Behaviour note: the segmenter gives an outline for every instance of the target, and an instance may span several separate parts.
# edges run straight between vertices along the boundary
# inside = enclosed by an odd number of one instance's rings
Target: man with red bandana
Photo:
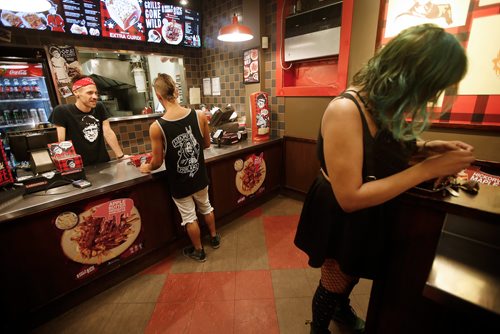
[[[85,166],[98,163],[106,162],[110,160],[106,147],[106,142],[113,151],[116,158],[121,159],[125,157],[121,147],[114,132],[110,127],[109,114],[104,105],[97,102],[98,94],[96,85],[92,78],[79,76],[73,79],[72,91],[76,98],[76,104],[61,105],[57,106],[51,115],[50,120],[56,127],[59,141],[71,140],[77,153],[81,155]]]

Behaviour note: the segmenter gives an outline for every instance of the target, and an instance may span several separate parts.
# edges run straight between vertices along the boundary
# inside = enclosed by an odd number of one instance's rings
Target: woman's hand
[[[433,155],[428,158],[422,162],[426,169],[430,175],[429,179],[446,176],[454,175],[466,168],[470,166],[471,163],[475,161],[475,158],[470,150],[460,149],[456,149],[452,150],[449,150],[445,153]]]
[[[460,141],[451,141],[435,140],[431,140],[433,141],[428,141],[423,144],[423,153],[428,155],[432,155],[444,153],[449,151],[460,150],[471,152],[474,150],[474,147],[470,145]]]

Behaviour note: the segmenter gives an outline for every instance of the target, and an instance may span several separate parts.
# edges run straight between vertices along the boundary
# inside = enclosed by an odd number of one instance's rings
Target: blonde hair
[[[170,75],[163,73],[159,73],[153,84],[155,92],[163,98],[171,102],[177,99],[176,83]]]

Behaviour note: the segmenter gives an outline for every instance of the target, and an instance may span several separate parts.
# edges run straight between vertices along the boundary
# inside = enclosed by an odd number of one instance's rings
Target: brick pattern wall
[[[122,121],[115,121],[111,122],[111,127],[116,134],[119,142],[121,144],[124,154],[129,155],[133,155],[151,152],[151,143],[149,135],[149,127],[156,119],[148,118],[146,119],[141,119]],[[112,151],[108,146],[108,152],[113,159],[114,155]]]
[[[215,96],[211,95],[205,96],[202,89],[202,102],[209,107],[213,105],[222,108],[229,103],[232,104],[239,116],[245,115],[245,105],[246,101],[245,88],[243,82],[243,53],[244,49],[240,43],[232,43],[222,42],[217,39],[219,29],[223,26],[230,23],[233,13],[242,13],[242,0],[216,0],[216,1],[203,1],[203,28],[202,32],[203,38],[201,73],[201,78],[208,78],[219,77],[221,85],[221,96]]]
[[[276,18],[277,10],[282,10],[277,8],[277,0],[263,1],[263,6],[265,23],[263,35],[269,37],[269,48],[264,51],[264,83],[263,90],[269,94],[270,98],[269,100],[271,112],[271,127],[272,135],[275,136],[283,137],[285,132],[285,104],[284,97],[276,97],[276,67],[281,65],[276,63]]]

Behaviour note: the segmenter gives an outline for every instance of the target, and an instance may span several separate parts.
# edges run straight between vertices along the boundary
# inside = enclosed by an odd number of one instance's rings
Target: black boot
[[[351,329],[355,333],[365,333],[365,321],[358,317],[353,309],[350,305],[350,299],[345,295],[337,295],[334,312],[332,318],[335,322]]]

